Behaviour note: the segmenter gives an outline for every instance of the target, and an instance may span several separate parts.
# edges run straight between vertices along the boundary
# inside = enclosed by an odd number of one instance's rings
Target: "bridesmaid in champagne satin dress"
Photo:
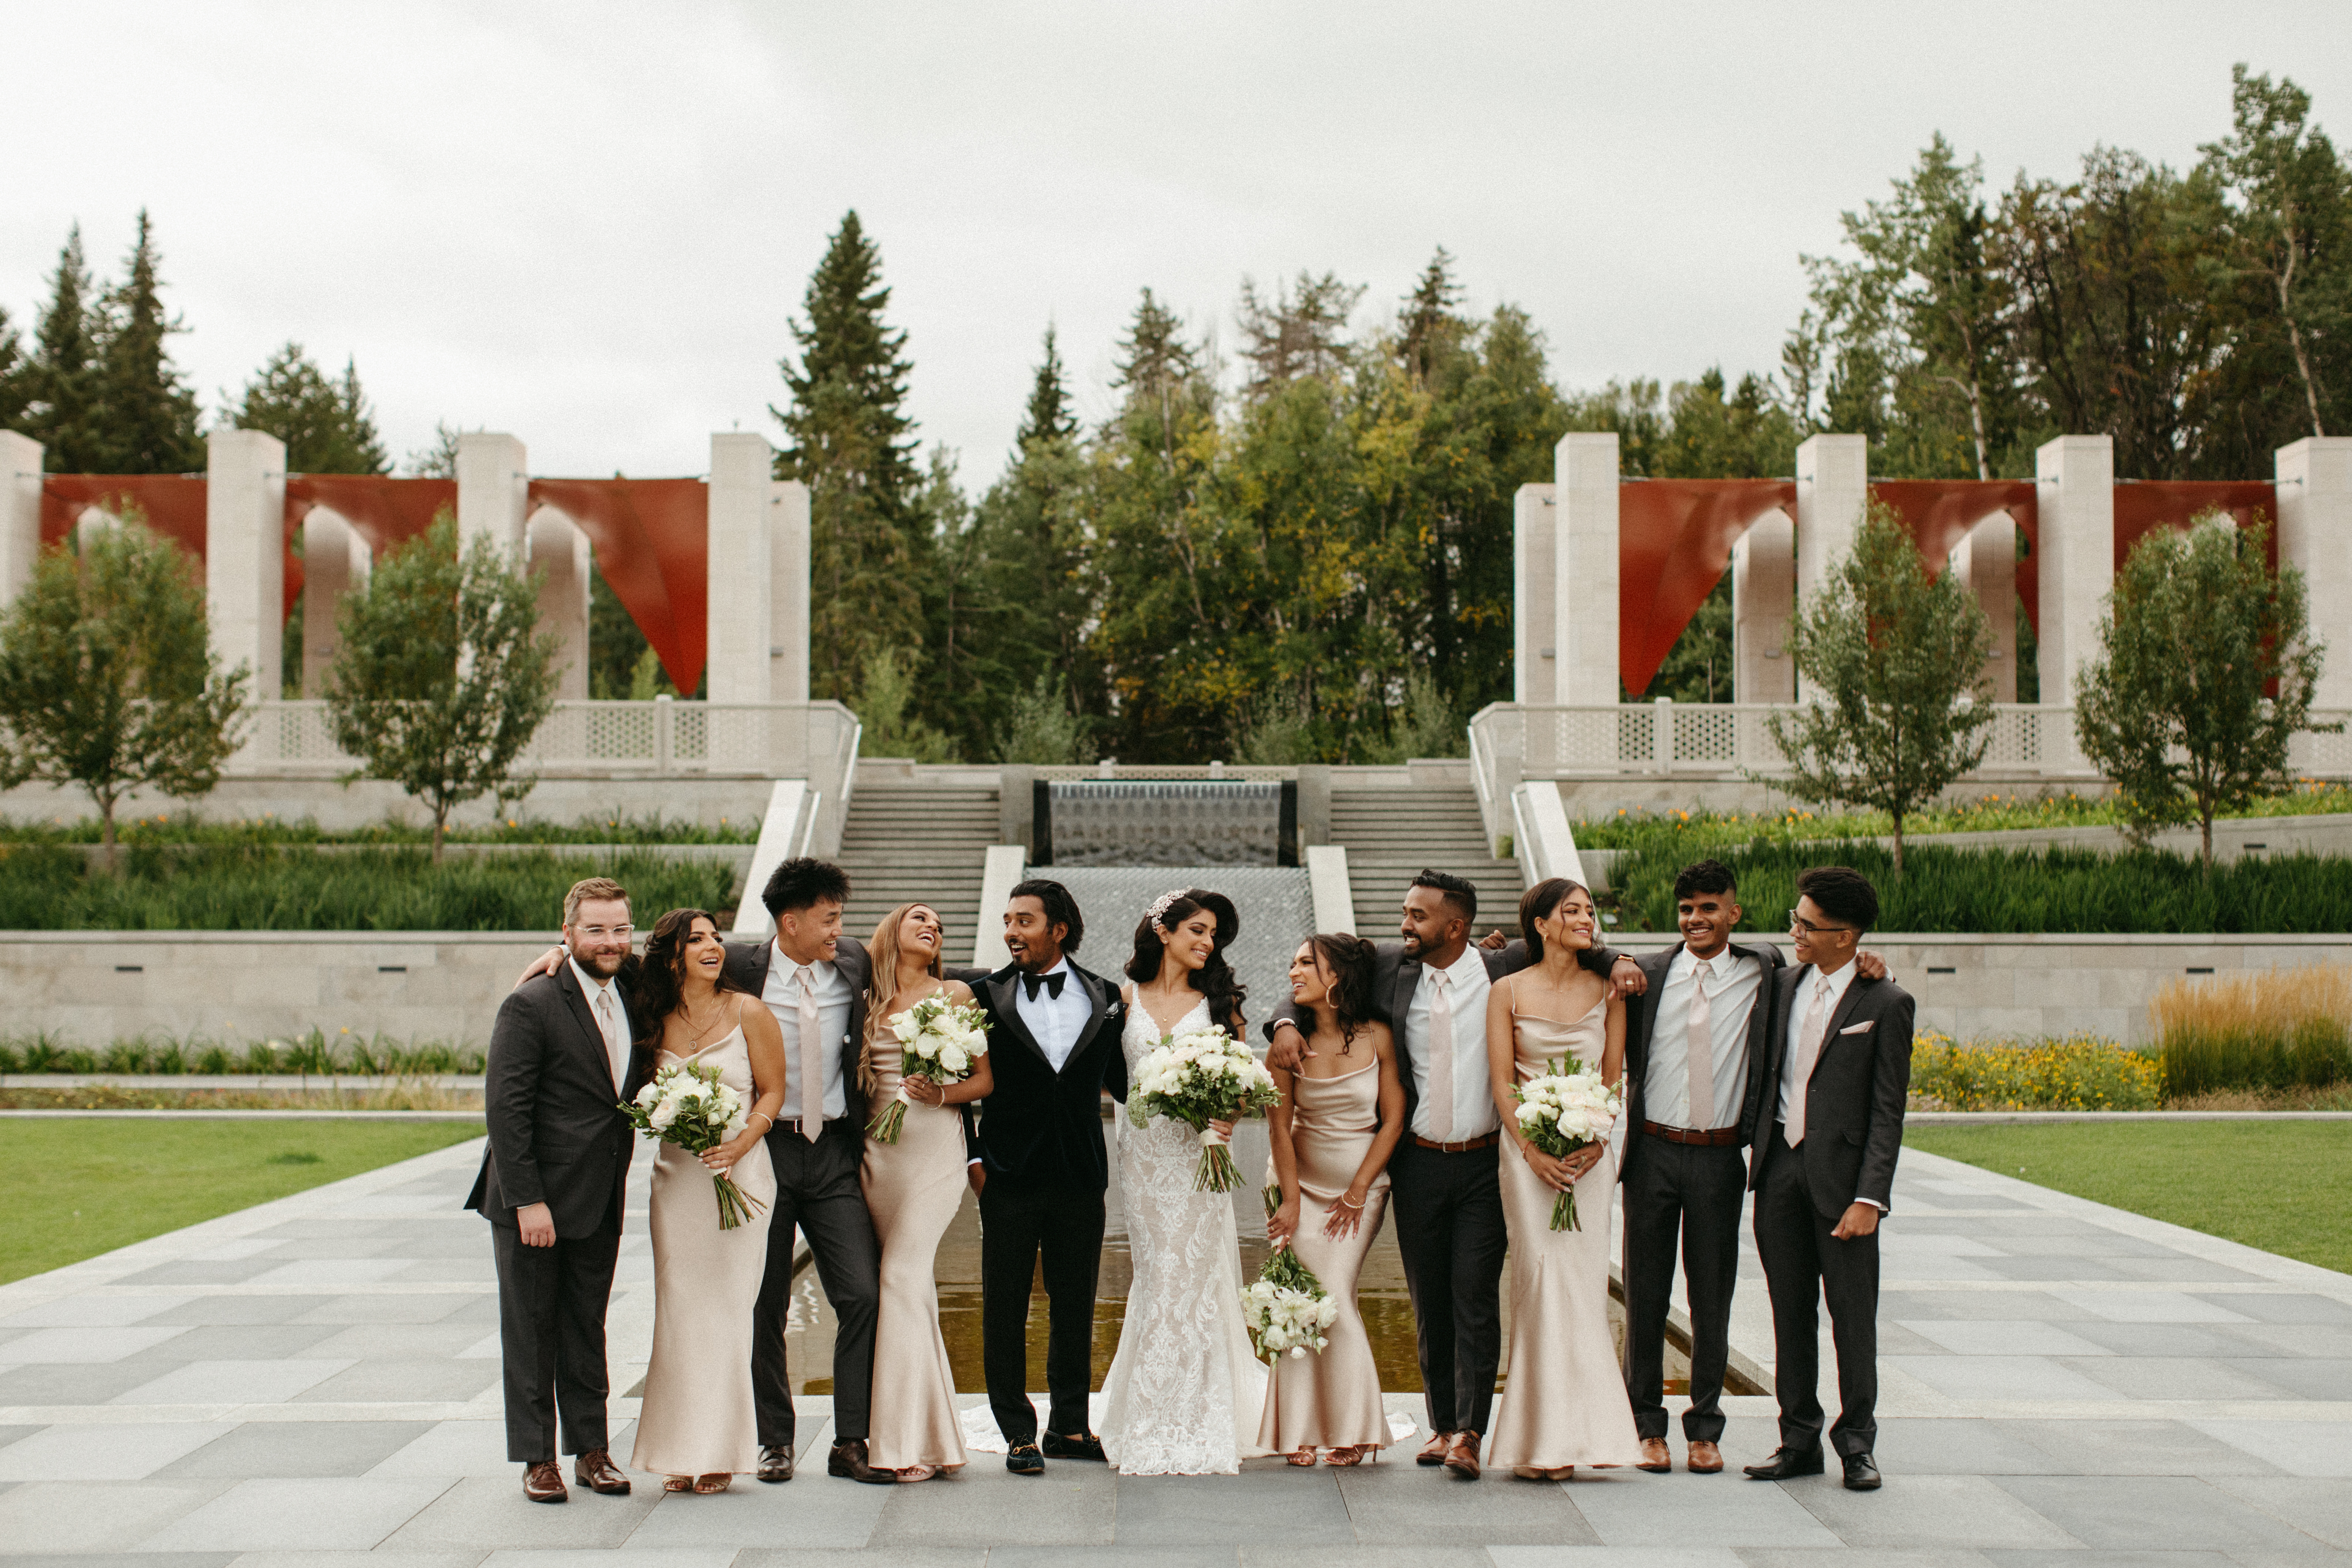
[[[1579,884],[1552,878],[1528,890],[1519,909],[1532,964],[1493,986],[1486,1016],[1490,1079],[1506,1142],[1500,1163],[1510,1262],[1511,1324],[1507,1378],[1488,1448],[1488,1462],[1524,1479],[1570,1479],[1577,1464],[1609,1468],[1639,1461],[1639,1441],[1609,1322],[1609,1258],[1615,1160],[1606,1141],[1555,1160],[1519,1138],[1514,1085],[1546,1072],[1553,1060],[1573,1056],[1614,1085],[1622,1074],[1624,1011],[1602,980],[1578,968],[1577,952],[1596,941],[1596,921],[1591,895]],[[1549,1220],[1559,1190],[1572,1182],[1581,1229],[1553,1231]]]
[[[1267,1185],[1279,1189],[1282,1205],[1267,1222],[1269,1239],[1290,1246],[1339,1309],[1322,1352],[1278,1357],[1268,1382],[1256,1445],[1288,1456],[1292,1466],[1313,1466],[1321,1447],[1335,1466],[1352,1466],[1390,1441],[1378,1371],[1356,1299],[1360,1269],[1382,1224],[1389,1185],[1385,1167],[1405,1128],[1405,1099],[1391,1030],[1370,1018],[1372,947],[1351,935],[1315,935],[1301,945],[1289,970],[1293,999],[1311,1021],[1298,1073],[1274,1072],[1284,1100],[1269,1113],[1272,1154]]]
[[[951,1369],[940,1325],[934,1263],[937,1247],[962,1203],[969,1183],[961,1105],[989,1093],[993,1077],[984,1054],[963,1081],[942,1087],[923,1078],[901,1079],[901,1047],[887,1022],[936,993],[959,1005],[972,1000],[967,984],[940,979],[943,928],[930,907],[918,903],[895,908],[877,926],[871,942],[872,973],[862,1075],[876,1114],[898,1099],[907,1101],[898,1142],[866,1139],[861,1181],[881,1250],[879,1307],[876,1334],[868,1464],[911,1483],[958,1468],[966,1462]]]
[[[724,943],[711,914],[683,909],[662,916],[647,941],[636,998],[656,1071],[683,1063],[715,1069],[745,1103],[744,1127],[727,1142],[699,1156],[667,1141],[656,1146],[649,1207],[656,1291],[655,1328],[631,1463],[635,1468],[667,1476],[666,1490],[725,1491],[734,1472],[756,1470],[760,1446],[750,1372],[753,1308],[765,1270],[768,1230],[776,1185],[763,1138],[782,1101],[784,1065],[781,1029],[758,998],[723,988]],[[725,1171],[757,1208],[751,1219],[721,1230],[712,1174]]]

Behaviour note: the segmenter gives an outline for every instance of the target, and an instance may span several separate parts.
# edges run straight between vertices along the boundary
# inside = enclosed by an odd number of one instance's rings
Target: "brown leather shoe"
[[[1434,1432],[1416,1456],[1416,1464],[1425,1467],[1434,1467],[1444,1463],[1454,1435],[1448,1432]]]
[[[627,1477],[614,1465],[607,1450],[599,1449],[583,1452],[575,1460],[575,1478],[579,1483],[600,1494],[608,1495],[629,1495],[632,1484]]]
[[[1454,1435],[1444,1462],[1448,1471],[1462,1479],[1475,1480],[1480,1477],[1479,1451],[1480,1435],[1473,1430]]]
[[[562,1503],[568,1500],[568,1491],[558,1463],[552,1459],[532,1463],[527,1466],[523,1482],[525,1495],[529,1500],[544,1503]]]
[[[1666,1441],[1660,1436],[1641,1439],[1641,1458],[1636,1466],[1638,1469],[1652,1473],[1665,1473],[1671,1471],[1671,1455]]]
[[[832,1476],[871,1484],[897,1485],[896,1470],[873,1468],[868,1463],[866,1440],[852,1439],[835,1443],[831,1447],[827,1471]]]
[[[1718,1444],[1709,1440],[1695,1439],[1687,1443],[1686,1469],[1692,1473],[1710,1474],[1718,1473],[1724,1468],[1724,1463]]]
[[[793,1445],[763,1445],[760,1452],[757,1477],[761,1482],[778,1483],[789,1480],[793,1477],[795,1458]]]

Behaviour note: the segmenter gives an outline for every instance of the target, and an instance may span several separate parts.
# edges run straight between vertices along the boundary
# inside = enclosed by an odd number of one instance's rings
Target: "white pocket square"
[[[1839,1032],[1840,1036],[1858,1034],[1868,1031],[1874,1027],[1874,1021],[1866,1021],[1842,1028]]]

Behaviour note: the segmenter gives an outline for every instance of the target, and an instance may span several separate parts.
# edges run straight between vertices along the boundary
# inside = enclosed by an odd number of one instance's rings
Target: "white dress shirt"
[[[824,961],[803,967],[772,942],[771,963],[761,997],[782,1027],[787,1072],[784,1100],[776,1115],[779,1121],[798,1119],[803,1115],[799,1031],[799,977],[805,973],[814,992],[823,1039],[827,1043],[822,1119],[837,1119],[846,1114],[845,1065],[850,1042],[848,1022],[853,998],[851,988],[835,963]]]
[[[1089,995],[1064,958],[1038,977],[1042,982],[1057,973],[1065,976],[1059,995],[1055,995],[1041,983],[1034,998],[1029,994],[1027,973],[1017,973],[1014,980],[1016,1013],[1057,1074],[1063,1068],[1085,1028],[1092,1011]]]
[[[1445,973],[1453,1026],[1453,1122],[1444,1129],[1433,1124],[1430,1094],[1431,1043],[1430,1033],[1433,995],[1433,967],[1425,963],[1402,1022],[1404,1044],[1417,1093],[1411,1131],[1437,1142],[1460,1142],[1496,1131],[1499,1124],[1493,1099],[1486,1052],[1486,1018],[1491,984],[1485,962],[1476,949],[1468,947]]]
[[[618,989],[608,980],[600,980],[582,966],[574,957],[566,957],[603,1036],[617,1094],[625,1083],[631,1047],[631,1032],[625,1005]]]
[[[1712,977],[1705,989],[1710,1010],[1714,1105],[1696,1117],[1690,1110],[1689,1017],[1697,983],[1698,962],[1686,947],[1674,956],[1662,986],[1654,1023],[1650,1034],[1643,1092],[1645,1119],[1673,1127],[1703,1131],[1738,1122],[1746,1082],[1749,1020],[1765,973],[1758,959],[1736,955],[1727,948],[1710,960]]]

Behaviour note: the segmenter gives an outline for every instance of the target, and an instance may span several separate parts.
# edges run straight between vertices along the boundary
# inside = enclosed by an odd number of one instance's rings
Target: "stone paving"
[[[957,1478],[889,1489],[807,1473],[783,1487],[741,1479],[723,1497],[665,1496],[642,1479],[634,1497],[530,1505],[502,1452],[492,1272],[481,1220],[457,1208],[479,1153],[471,1143],[193,1227],[0,1290],[0,1552],[12,1563],[127,1562],[151,1568],[556,1568],[575,1561],[621,1568],[821,1568],[854,1562],[996,1568],[1098,1559],[1181,1568],[1246,1562],[1493,1568],[1794,1568],[1807,1563],[1958,1568],[2343,1564],[2352,1545],[2352,1279],[1911,1151],[1904,1157],[1886,1252],[1880,1493],[1850,1495],[1830,1479],[1787,1483],[1620,1471],[1554,1485],[1491,1475],[1474,1486],[1401,1462],[1342,1472],[1254,1460],[1238,1478],[1119,1479],[1096,1466],[1055,1464],[1041,1481],[1012,1478],[985,1455]],[[611,1319],[614,1389],[634,1388],[651,1337],[650,1256],[641,1219],[627,1238]],[[1726,1449],[1735,1466],[1772,1447],[1771,1401],[1735,1398]],[[1769,1320],[1751,1257],[1740,1297],[1738,1348],[1769,1368]],[[801,1426],[816,1459],[830,1435],[820,1398]],[[614,1447],[626,1459],[635,1400],[620,1399]]]

